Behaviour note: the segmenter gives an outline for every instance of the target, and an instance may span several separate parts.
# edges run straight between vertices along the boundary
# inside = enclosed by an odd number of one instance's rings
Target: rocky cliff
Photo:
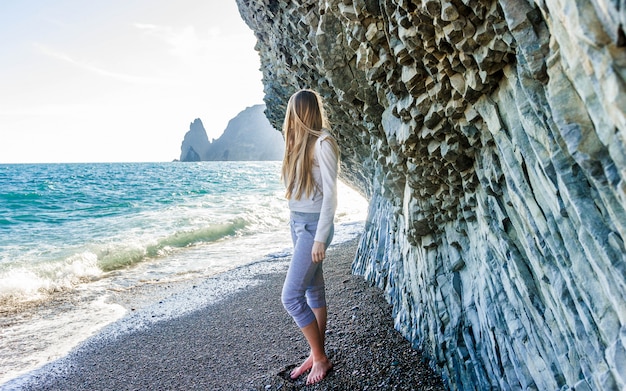
[[[264,114],[265,105],[259,104],[247,108],[242,111],[234,118],[230,120],[222,135],[217,139],[209,141],[206,131],[200,119],[196,119],[190,125],[190,129],[185,135],[181,147],[180,161],[186,162],[193,161],[257,161],[282,160],[284,149],[284,140],[281,133],[272,126]]]
[[[201,119],[197,118],[190,124],[190,128],[185,135],[181,147],[180,161],[185,162],[203,161],[211,145]]]
[[[310,1],[237,0],[241,15],[257,36],[265,89],[266,115],[279,128],[288,97],[299,87],[315,88],[324,97],[335,134],[342,148],[342,176],[370,199],[369,217],[353,268],[384,289],[393,306],[396,328],[427,353],[452,389],[617,390],[626,388],[626,107],[625,2],[614,0],[340,0]]]
[[[255,105],[245,109],[234,118],[230,120],[222,136],[213,141],[203,160],[216,161],[253,161],[282,160],[284,152],[284,140],[281,132],[277,131],[264,115],[265,105]],[[282,129],[282,125],[276,129]]]

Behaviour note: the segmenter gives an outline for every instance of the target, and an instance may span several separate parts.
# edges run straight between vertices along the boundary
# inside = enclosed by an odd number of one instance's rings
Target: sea
[[[280,177],[280,162],[257,162],[10,164],[0,164],[0,385],[61,357],[106,326],[128,316],[129,308],[119,304],[127,296],[145,286],[165,286],[201,280],[257,262],[288,258],[292,252],[288,221],[289,214]],[[334,244],[354,239],[362,233],[367,211],[367,201],[348,186],[339,181],[339,202],[335,222]]]

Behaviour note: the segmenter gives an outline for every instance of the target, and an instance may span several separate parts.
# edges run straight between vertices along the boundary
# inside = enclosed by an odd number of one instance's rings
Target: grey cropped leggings
[[[300,329],[315,321],[315,316],[311,308],[321,308],[326,306],[325,291],[322,263],[313,263],[311,253],[320,213],[309,213],[291,212],[290,227],[294,247],[292,259],[284,283],[281,297],[284,308],[293,318]],[[326,248],[331,243],[333,235],[333,229],[326,242]]]

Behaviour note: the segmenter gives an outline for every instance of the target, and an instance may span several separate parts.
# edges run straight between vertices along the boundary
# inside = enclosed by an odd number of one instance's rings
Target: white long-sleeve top
[[[308,199],[305,194],[297,201],[293,195],[289,201],[289,209],[294,212],[315,213],[320,213],[316,234],[314,240],[323,243],[327,241],[334,219],[335,212],[337,207],[337,189],[338,157],[332,146],[329,142],[324,142],[325,139],[331,136],[327,131],[323,131],[322,135],[318,139],[315,145],[312,172],[313,178],[317,186],[315,191]]]

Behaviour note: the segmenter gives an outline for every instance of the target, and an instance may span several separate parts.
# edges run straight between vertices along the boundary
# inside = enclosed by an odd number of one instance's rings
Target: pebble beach
[[[72,351],[69,355],[1,386],[3,390],[446,390],[442,380],[432,369],[419,351],[414,349],[393,327],[391,307],[385,300],[382,292],[360,277],[351,274],[350,266],[357,248],[358,239],[330,246],[324,265],[328,305],[327,354],[335,366],[321,383],[306,386],[306,374],[294,381],[289,378],[290,371],[304,360],[308,353],[306,342],[295,324],[282,307],[280,293],[289,258],[268,260],[240,267],[211,278],[175,284],[145,286],[133,293],[110,298],[128,309],[129,315],[105,328]]]

